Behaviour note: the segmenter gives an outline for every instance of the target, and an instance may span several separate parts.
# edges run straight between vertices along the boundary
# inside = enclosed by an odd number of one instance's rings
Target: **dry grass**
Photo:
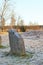
[[[8,32],[0,32],[0,34],[8,34]]]

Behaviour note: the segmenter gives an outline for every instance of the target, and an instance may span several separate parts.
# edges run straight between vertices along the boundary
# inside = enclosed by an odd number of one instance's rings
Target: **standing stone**
[[[15,30],[11,29],[13,30],[9,30],[9,41],[10,43],[11,53],[18,55],[25,55],[25,48],[23,39],[20,34],[18,34]]]

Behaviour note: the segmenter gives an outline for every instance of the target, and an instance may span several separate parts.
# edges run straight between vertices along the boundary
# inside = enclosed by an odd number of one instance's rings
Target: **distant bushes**
[[[24,26],[21,26],[20,28],[21,32],[25,32],[25,30]]]

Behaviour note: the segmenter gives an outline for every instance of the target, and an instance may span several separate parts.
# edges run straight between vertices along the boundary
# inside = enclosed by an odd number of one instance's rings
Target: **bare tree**
[[[18,18],[17,25],[20,26],[24,26],[24,22],[22,18],[19,16]]]
[[[25,32],[24,23],[24,21],[19,15],[18,19],[17,26],[20,26],[21,31],[24,32]]]
[[[4,16],[1,20],[2,24],[2,26],[5,26],[5,21]]]
[[[29,23],[30,27],[32,25],[38,25],[38,22],[34,22],[30,21]]]
[[[11,21],[10,25],[13,26],[14,26],[16,21],[14,11],[12,11],[11,16]]]
[[[9,12],[10,7],[9,9],[9,4],[10,0],[2,0],[3,2],[1,7],[0,8],[0,26],[3,30],[3,26],[5,25],[5,21],[9,19],[10,18],[11,10]]]

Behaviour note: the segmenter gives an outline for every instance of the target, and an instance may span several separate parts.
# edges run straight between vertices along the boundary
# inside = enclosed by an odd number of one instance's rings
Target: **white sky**
[[[34,22],[38,22],[38,24],[43,25],[43,0],[11,0],[10,4],[11,2],[14,6],[13,9],[15,10],[16,14],[16,16],[21,16],[24,20],[25,25],[28,25],[30,21],[34,23]],[[2,0],[0,0],[1,3]],[[8,23],[8,22],[7,21],[7,23]]]

